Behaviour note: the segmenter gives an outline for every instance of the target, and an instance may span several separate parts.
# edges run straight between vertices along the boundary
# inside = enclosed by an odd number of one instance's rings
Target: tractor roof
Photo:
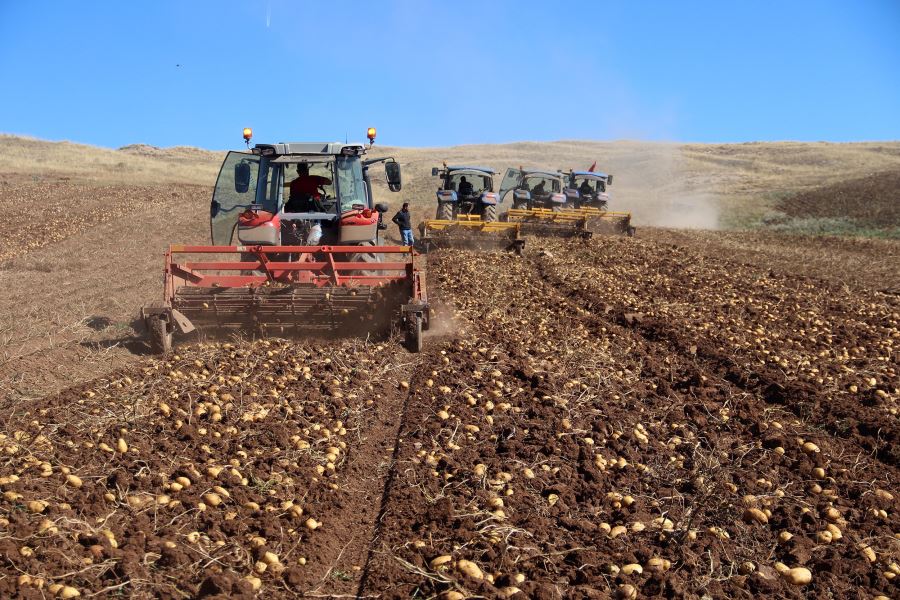
[[[572,174],[576,176],[587,177],[604,178],[604,179],[608,177],[608,174],[600,172],[584,171],[573,171]]]
[[[365,154],[365,146],[361,144],[345,144],[337,142],[285,142],[273,144],[256,144],[253,152],[269,156],[306,155],[335,156],[345,154],[345,148],[349,151],[350,155],[360,155]]]
[[[471,166],[448,166],[447,169],[448,172],[461,171],[475,171],[482,172],[488,174],[494,174],[495,172],[493,169],[485,167]]]
[[[536,176],[547,176],[553,178],[559,178],[563,175],[559,172],[555,172],[538,170],[523,170],[522,172],[525,177]]]

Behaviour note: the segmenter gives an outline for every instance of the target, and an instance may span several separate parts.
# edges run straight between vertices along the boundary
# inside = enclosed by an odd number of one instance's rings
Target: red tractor
[[[422,349],[422,331],[428,328],[430,316],[424,278],[411,247],[382,245],[380,233],[387,205],[373,202],[369,168],[383,162],[388,186],[393,193],[401,189],[401,166],[392,158],[365,159],[367,148],[361,144],[319,143],[257,144],[249,150],[249,131],[245,130],[248,151],[229,152],[219,172],[210,208],[212,246],[170,246],[165,259],[164,304],[141,309],[153,349],[160,354],[170,352],[175,334],[210,329],[250,332],[254,335],[367,334],[398,323],[404,328],[406,345],[414,352]]]

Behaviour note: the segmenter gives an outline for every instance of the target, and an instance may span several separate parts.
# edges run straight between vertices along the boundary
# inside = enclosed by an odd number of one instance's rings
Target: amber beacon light
[[[367,130],[367,137],[371,145],[373,145],[375,140],[376,134],[376,128],[370,126]]]
[[[247,128],[243,128],[243,138],[246,144],[249,146],[250,141],[252,137],[252,129],[248,127]]]

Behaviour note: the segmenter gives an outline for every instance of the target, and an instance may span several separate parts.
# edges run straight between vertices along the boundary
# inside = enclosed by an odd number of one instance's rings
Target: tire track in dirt
[[[396,427],[392,430],[391,435],[384,437],[385,441],[391,440],[391,452],[389,456],[389,465],[381,488],[381,492],[377,505],[377,512],[372,520],[372,530],[366,546],[365,557],[360,577],[355,589],[357,598],[367,597],[366,590],[371,573],[373,558],[381,536],[383,532],[383,523],[389,508],[388,502],[397,474],[397,466],[404,435],[411,428],[408,422],[410,401],[414,392],[419,386],[424,385],[426,378],[424,371],[432,362],[435,353],[434,349],[417,356],[419,367],[406,379],[398,382],[394,389],[405,390],[402,394],[402,403],[399,407],[399,416],[396,421]],[[376,506],[373,502],[372,509]]]

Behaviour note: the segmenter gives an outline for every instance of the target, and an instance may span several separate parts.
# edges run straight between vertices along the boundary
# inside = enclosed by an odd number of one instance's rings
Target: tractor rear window
[[[472,185],[473,193],[480,193],[486,190],[490,191],[490,178],[485,176],[469,173],[463,174],[451,174],[447,181],[446,188],[447,189],[459,192],[463,178]]]

